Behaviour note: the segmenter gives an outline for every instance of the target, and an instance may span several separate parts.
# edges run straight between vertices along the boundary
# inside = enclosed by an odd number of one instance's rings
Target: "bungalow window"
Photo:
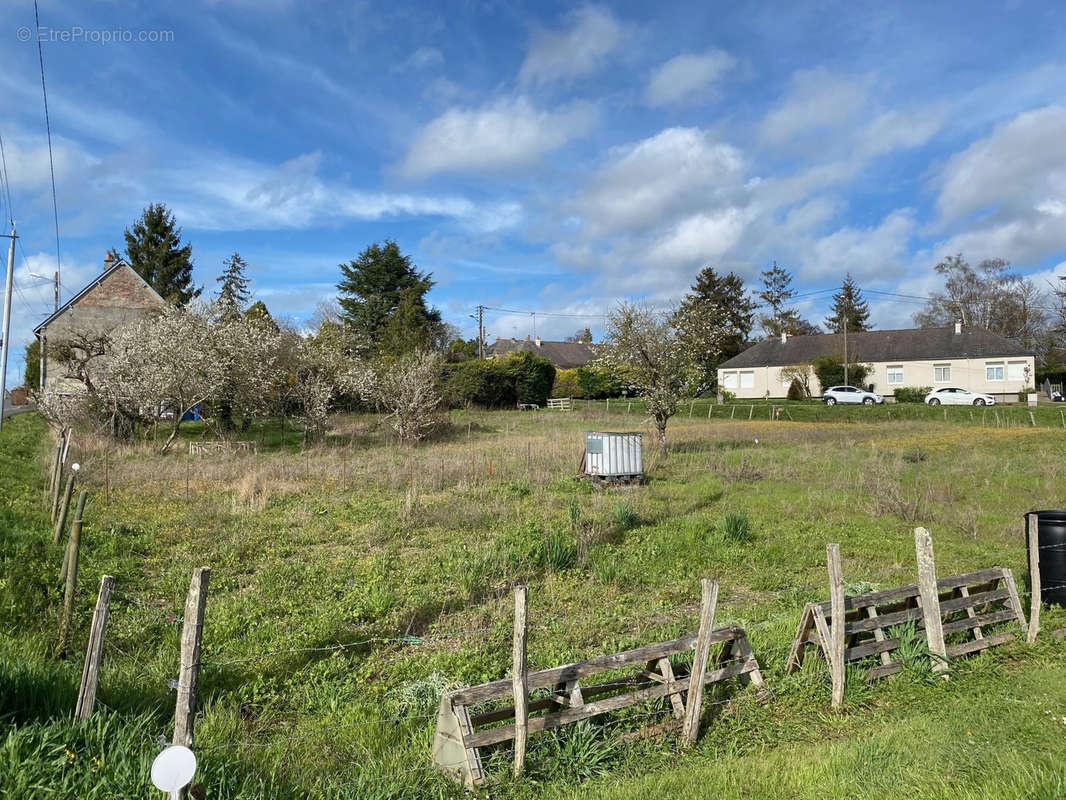
[[[1026,362],[1009,362],[1007,366],[1007,379],[1011,381],[1018,381],[1020,382],[1025,380],[1025,372]]]
[[[740,388],[754,388],[754,372],[750,371],[740,373]]]
[[[934,383],[951,383],[951,368],[950,364],[945,364],[943,365],[934,365]]]
[[[737,372],[726,372],[723,377],[724,388],[729,389],[737,389]]]
[[[903,369],[902,365],[887,366],[887,381],[889,385],[899,385],[904,383]]]
[[[1001,362],[995,363],[991,362],[986,364],[986,381],[1004,381],[1004,364]]]

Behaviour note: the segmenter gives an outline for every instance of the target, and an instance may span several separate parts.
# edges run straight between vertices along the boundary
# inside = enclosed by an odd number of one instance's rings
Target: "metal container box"
[[[629,479],[639,479],[643,477],[642,451],[642,434],[638,432],[587,432],[584,471],[586,475],[612,480]]]

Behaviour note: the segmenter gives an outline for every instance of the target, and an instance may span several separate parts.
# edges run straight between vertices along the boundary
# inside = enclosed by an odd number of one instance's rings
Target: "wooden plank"
[[[755,687],[760,699],[765,702],[768,698],[765,682],[751,648],[746,632],[736,639],[732,646],[736,651],[738,656],[745,659],[745,665],[750,668],[740,676],[741,680]]]
[[[832,689],[831,706],[836,709],[842,705],[845,687],[845,611],[843,578],[839,545],[831,542],[827,547],[827,566],[829,578],[831,601],[831,611],[829,660],[832,679]]]
[[[875,667],[868,672],[868,679],[871,681],[890,676],[903,670],[903,665],[898,662],[893,662],[887,665],[882,665]]]
[[[794,640],[790,650],[785,669],[786,674],[792,674],[802,666],[806,647],[810,642],[810,636],[814,628],[813,607],[812,603],[807,603],[804,607]]]
[[[952,645],[947,648],[947,654],[950,658],[975,652],[1004,643],[1014,638],[1015,635],[1013,631],[1008,631],[980,639],[975,639],[968,642]]]
[[[871,605],[881,606],[893,602],[905,600],[919,595],[919,588],[916,583],[861,595],[847,596],[845,603],[846,610],[855,610]],[[956,576],[941,578],[937,580],[937,589],[942,592],[963,585],[972,585],[999,579],[1002,575],[1002,567],[992,567]],[[830,609],[830,601],[823,601],[818,604],[826,614]]]
[[[873,629],[874,638],[877,643],[881,643],[885,642],[885,636],[881,626]],[[892,662],[886,650],[883,649],[879,651],[880,655],[880,660],[884,666]],[[875,606],[868,606],[866,610],[868,618],[877,619],[878,614]]]
[[[656,663],[663,682],[672,682],[676,679],[671,662],[668,658],[661,658]],[[685,708],[684,702],[679,694],[668,695],[674,715],[677,720],[681,720],[684,718]]]
[[[574,703],[574,691],[570,690],[567,695],[561,695],[558,691],[551,696],[532,700],[528,704],[529,712],[565,707],[580,707],[587,700],[605,694],[642,685],[648,682],[645,673],[578,688],[575,692],[580,695],[581,702]],[[471,715],[471,724],[476,728],[488,723],[514,718],[514,705],[507,706]],[[564,687],[576,686],[576,682],[561,685]]]
[[[1025,515],[1026,532],[1028,552],[1028,559],[1031,587],[1031,598],[1029,620],[1026,640],[1029,644],[1035,642],[1040,626],[1040,613],[1042,598],[1040,571],[1038,525],[1034,523],[1032,513]]]
[[[89,719],[93,713],[103,654],[103,646],[111,598],[115,582],[113,576],[105,575],[102,578],[92,621],[86,655],[74,716],[75,720],[84,721]]]
[[[173,744],[192,748],[194,741],[194,727],[203,625],[211,570],[207,567],[199,567],[194,570],[186,600],[181,640],[180,668],[178,681]]]
[[[696,634],[690,634],[676,639],[635,648],[621,653],[601,655],[587,660],[553,668],[530,672],[527,676],[527,689],[531,691],[542,688],[549,688],[561,682],[573,680],[632,665],[643,664],[650,660],[682,654],[693,649],[696,642]],[[504,679],[472,687],[456,690],[450,695],[457,704],[470,705],[511,697],[513,689],[510,679]],[[713,631],[708,639],[711,644],[734,639],[742,629],[736,626],[726,626]]]
[[[1003,568],[1003,582],[1008,591],[1010,600],[1009,606],[1015,611],[1016,617],[1019,623],[1023,628],[1027,628],[1027,623],[1014,580],[1012,570],[1008,568]]]
[[[914,532],[920,591],[927,642],[931,655],[932,668],[934,672],[944,672],[947,668],[944,635],[942,625],[941,608],[935,572],[935,565],[931,534],[926,528],[918,527]]]
[[[820,609],[814,609],[814,618],[820,649],[827,664],[831,663],[831,633],[824,614]]]
[[[704,683],[709,655],[710,640],[717,603],[719,586],[717,581],[704,578],[701,582],[701,605],[700,620],[692,668],[689,678],[688,689],[686,696],[684,721],[682,726],[684,742],[688,745],[694,744],[698,734],[702,705]]]
[[[972,627],[975,639],[980,639],[984,638],[980,624],[975,623]],[[974,609],[973,605],[967,605],[965,609],[968,617],[972,620],[976,620],[976,612]],[[969,592],[967,587],[963,586],[958,588],[956,591],[964,598],[969,598]]]
[[[876,621],[871,619],[859,620],[849,623],[847,629],[848,633],[871,632],[878,627],[886,628],[912,621],[921,622],[924,617],[921,608],[912,608],[886,614],[880,614]],[[1005,587],[991,591],[973,595],[969,598],[955,598],[939,602],[942,613],[964,609],[969,605],[979,605],[1009,599],[1009,592]]]
[[[532,734],[556,728],[568,724],[687,690],[688,682],[687,678],[594,702],[587,702],[581,708],[567,709],[537,717],[531,717],[528,722],[528,733]],[[481,747],[513,739],[515,725],[509,724],[475,732],[466,739],[468,746]],[[735,663],[727,667],[706,673],[705,684],[744,674],[751,671],[750,663]]]
[[[528,698],[526,682],[527,590],[526,586],[516,586],[515,591],[515,601],[513,647],[513,668],[512,677],[515,712],[514,762],[513,769],[515,777],[520,776],[524,767],[527,738],[528,708]]]

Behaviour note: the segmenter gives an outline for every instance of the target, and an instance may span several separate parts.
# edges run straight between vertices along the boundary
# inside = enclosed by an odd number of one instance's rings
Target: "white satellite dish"
[[[179,791],[190,783],[195,772],[197,763],[194,753],[187,747],[177,745],[166,748],[155,759],[151,768],[151,780],[155,787],[164,792],[173,793]]]

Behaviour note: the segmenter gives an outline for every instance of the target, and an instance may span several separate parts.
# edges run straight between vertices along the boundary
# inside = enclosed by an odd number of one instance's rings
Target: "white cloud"
[[[871,157],[884,154],[901,149],[910,149],[922,146],[932,138],[941,128],[946,116],[946,109],[940,106],[910,111],[891,110],[878,115],[858,133],[857,149],[862,156]]]
[[[815,69],[796,71],[792,77],[790,90],[782,104],[765,116],[760,127],[760,135],[763,140],[774,145],[784,144],[796,137],[820,129],[835,126],[848,120],[860,110],[867,100],[872,84],[869,78],[839,75],[820,67]]]
[[[965,227],[935,246],[936,254],[963,252],[971,258],[1002,257],[1021,263],[1037,262],[1066,250],[1066,134],[1066,107],[1053,105],[1019,114],[947,161],[937,178],[940,188],[937,204],[940,229],[958,226]]]
[[[551,31],[539,29],[532,34],[528,52],[519,73],[519,82],[524,85],[542,84],[589,75],[599,70],[605,62],[607,57],[619,44],[623,35],[623,28],[609,10],[598,6],[587,6],[570,13],[567,18],[568,26],[562,30]]]
[[[181,187],[180,194],[170,201],[177,217],[188,227],[209,230],[245,230],[271,228],[303,228],[327,226],[345,220],[371,220],[399,217],[423,216],[452,218],[476,230],[492,230],[513,225],[522,213],[518,204],[504,202],[480,206],[463,197],[364,191],[318,177],[322,155],[316,151],[299,156],[274,168],[254,162],[219,158],[182,165],[179,175],[168,170],[157,176],[162,183]]]
[[[702,54],[681,54],[664,63],[653,72],[649,80],[645,93],[646,102],[654,107],[680,103],[701,93],[717,81],[735,65],[736,61],[730,54],[719,50],[712,50]]]
[[[402,173],[410,177],[419,177],[448,172],[470,172],[483,173],[506,172],[534,165],[545,155],[562,147],[568,142],[589,132],[596,124],[599,115],[591,105],[579,103],[552,111],[538,110],[524,97],[500,100],[492,105],[475,109],[450,109],[432,121],[418,133],[401,168]]]
[[[714,212],[697,214],[682,220],[649,248],[646,257],[649,265],[660,268],[692,267],[705,264],[719,258],[730,250],[739,240],[747,220],[743,210],[735,208],[727,208]]]
[[[831,278],[841,281],[847,272],[860,281],[897,275],[909,265],[909,243],[917,226],[912,209],[899,209],[887,215],[875,228],[844,227],[816,241],[812,251],[805,259],[804,275],[811,278]]]
[[[669,128],[652,137],[612,150],[610,163],[597,173],[572,208],[580,215],[590,235],[605,235],[617,232],[646,229],[675,214],[739,186],[744,165],[741,153],[731,145],[714,140],[708,132],[694,128]]]
[[[404,70],[420,70],[443,65],[444,61],[444,57],[442,53],[439,49],[431,47],[420,47],[413,52],[397,69]]]

